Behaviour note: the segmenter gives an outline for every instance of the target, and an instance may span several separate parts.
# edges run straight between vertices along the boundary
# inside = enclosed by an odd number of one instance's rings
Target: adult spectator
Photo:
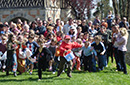
[[[70,18],[69,18],[68,22],[69,20],[68,24],[64,25],[63,30],[63,32],[66,36],[70,30],[70,26],[73,26],[73,20],[74,19]],[[76,30],[75,28],[76,32],[78,31]]]
[[[52,26],[53,22],[52,23],[52,18],[50,16],[48,19],[48,25],[51,26]]]
[[[80,26],[82,27],[82,33],[88,32],[87,33],[89,32],[88,26],[86,24],[86,20],[82,20],[82,22]]]
[[[119,24],[120,28],[123,27],[127,29],[129,29],[129,23],[127,21],[126,17],[123,17],[123,19]]]
[[[56,32],[61,31],[63,30],[63,26],[62,28],[60,19],[57,19],[56,21],[55,30]]]
[[[94,27],[97,23],[100,24],[100,20],[98,16],[97,15],[93,22]]]
[[[37,25],[36,21],[33,21],[31,24],[29,29],[32,30],[36,30]]]
[[[120,37],[119,35],[117,39],[118,49],[119,55],[118,55],[120,63],[121,63],[121,70],[125,73],[123,74],[127,74],[127,72],[125,60],[125,56],[127,49],[126,44],[127,46],[128,37],[128,33],[126,29],[127,28],[120,28]]]
[[[106,18],[107,20],[110,15],[112,20],[113,18],[114,20],[114,17],[111,10],[110,11],[109,9],[108,14]]]
[[[38,25],[35,31],[35,32],[37,35],[44,34],[46,30],[46,28],[47,27],[43,26],[43,24],[42,20],[39,20]]]
[[[92,25],[92,21],[89,21],[88,24],[88,29],[90,30]]]

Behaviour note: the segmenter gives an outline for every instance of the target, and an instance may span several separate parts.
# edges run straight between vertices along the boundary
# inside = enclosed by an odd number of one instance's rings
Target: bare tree
[[[86,17],[86,14],[89,19],[91,14],[91,9],[93,9],[95,5],[93,2],[93,0],[65,0],[66,3],[70,6],[72,10],[72,14],[78,19],[81,19]]]

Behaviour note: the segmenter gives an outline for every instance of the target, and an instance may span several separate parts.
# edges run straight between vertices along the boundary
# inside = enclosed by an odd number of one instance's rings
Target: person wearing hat
[[[70,28],[70,30],[67,35],[68,35],[72,38],[73,37],[77,37],[77,35],[75,31],[75,27],[73,26],[68,27]]]
[[[61,76],[60,75],[62,72],[66,62],[67,62],[68,66],[67,75],[69,77],[73,77],[71,75],[72,65],[72,61],[71,60],[69,61],[66,60],[64,56],[66,55],[70,53],[70,51],[74,48],[81,48],[82,46],[83,45],[76,43],[78,42],[72,43],[70,41],[71,37],[69,35],[65,35],[64,40],[61,44],[60,49],[60,59],[59,70],[57,76]],[[65,54],[65,55],[64,55],[64,54]]]

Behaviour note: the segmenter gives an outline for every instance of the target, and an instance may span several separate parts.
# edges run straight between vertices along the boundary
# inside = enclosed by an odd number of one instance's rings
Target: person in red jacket
[[[82,46],[83,45],[76,43],[78,42],[72,43],[70,42],[70,38],[71,40],[70,36],[66,35],[64,38],[64,40],[61,45],[60,48],[60,61],[59,70],[57,76],[61,76],[60,75],[62,72],[66,62],[67,62],[68,66],[67,75],[69,77],[73,77],[71,75],[72,65],[72,61],[71,60],[69,61],[66,60],[64,56],[64,52],[66,56],[73,48],[81,48]]]

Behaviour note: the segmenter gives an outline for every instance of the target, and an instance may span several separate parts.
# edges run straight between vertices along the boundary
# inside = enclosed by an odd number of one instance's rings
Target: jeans
[[[89,71],[91,72],[92,70],[93,64],[92,59],[92,55],[88,56],[84,56],[84,71],[88,70]]]
[[[6,67],[7,65],[6,71],[9,71],[10,68],[14,69],[12,71],[12,72],[16,72],[17,70],[17,60],[16,53],[12,54],[14,55],[9,55],[7,56]]]
[[[116,64],[117,70],[121,71],[119,70],[121,70],[121,65],[119,61],[119,56],[118,55],[119,51],[118,53],[118,48],[114,47],[114,53]]]
[[[92,70],[92,72],[96,72],[96,60],[94,55],[93,54],[92,61],[93,65]]]
[[[103,69],[106,65],[106,56],[104,55],[99,55],[97,56],[98,58],[98,66],[100,70],[104,70]]]
[[[126,75],[127,72],[125,60],[125,55],[126,51],[124,51],[118,50],[119,54],[119,58],[121,65],[121,69]]]

